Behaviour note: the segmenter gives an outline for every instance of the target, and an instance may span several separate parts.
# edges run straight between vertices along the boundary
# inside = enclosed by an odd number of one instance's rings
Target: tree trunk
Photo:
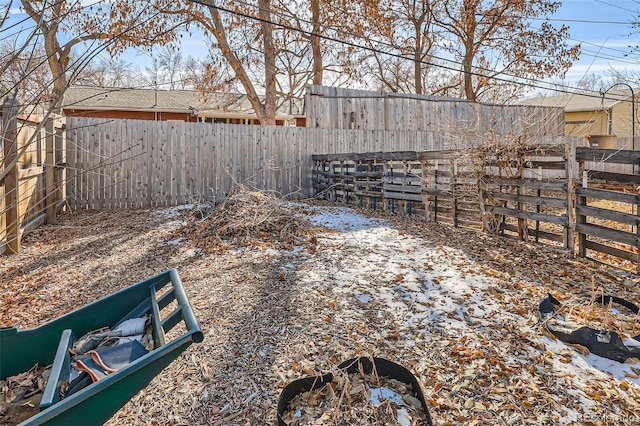
[[[52,74],[53,82],[53,88],[50,97],[50,104],[53,113],[61,114],[61,110],[63,99],[63,95],[68,85],[67,72],[67,67],[69,60],[68,55],[61,51],[58,44],[55,32],[51,31],[45,35],[45,41],[44,45],[48,63]]]
[[[464,87],[465,99],[472,101],[476,101],[476,94],[473,85],[473,77],[472,70],[473,54],[471,48],[467,48],[465,56],[462,62],[463,74]]]
[[[254,86],[241,61],[235,53],[231,49],[226,34],[226,30],[219,12],[215,7],[208,7],[213,26],[212,31],[218,43],[218,47],[221,53],[233,70],[235,74],[247,93],[247,97],[253,108],[260,123],[266,125],[275,125],[276,102],[275,87],[275,56],[271,29],[272,25],[268,23],[263,23],[262,25],[265,54],[265,79],[266,97],[264,105],[260,100]],[[265,5],[269,8],[269,0],[261,0],[259,4],[261,8],[260,15],[261,18],[265,15],[270,18],[270,13],[264,9]],[[269,48],[270,57],[267,61],[267,52]]]
[[[422,81],[422,73],[421,52],[422,50],[418,44],[416,47],[414,58],[414,74],[415,94],[423,94]]]
[[[313,59],[313,85],[322,85],[323,81],[323,63],[320,38],[319,35],[321,31],[320,22],[320,0],[312,0],[310,5],[312,17],[311,16],[312,27],[311,44]]]
[[[270,0],[258,0],[259,10],[259,16],[262,20],[261,24],[263,41],[265,74],[265,99],[264,110],[265,116],[264,121],[260,120],[262,125],[275,125],[276,107],[276,50],[274,46],[273,35],[273,26],[271,22],[271,16],[270,11],[271,7]]]

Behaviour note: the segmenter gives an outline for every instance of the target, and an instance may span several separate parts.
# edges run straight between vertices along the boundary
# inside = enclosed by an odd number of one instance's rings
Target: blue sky
[[[630,54],[629,44],[640,43],[640,33],[633,35],[634,30],[630,24],[640,13],[640,0],[564,0],[560,9],[552,18],[555,25],[560,25],[564,24],[570,26],[571,43],[582,43],[582,51],[580,60],[576,62],[567,75],[567,80],[574,82],[588,74],[597,73],[604,73],[613,67],[623,70],[640,72],[640,59]],[[185,38],[182,48],[183,54],[197,57],[206,54],[207,48],[202,38]]]
[[[634,20],[640,7],[640,3],[633,0],[564,0],[561,9],[554,15],[554,23],[558,25],[564,23],[570,27],[571,39],[573,43],[580,42],[582,46],[581,58],[572,68],[566,78],[573,80],[578,79],[587,74],[604,72],[612,67],[621,69],[640,71],[640,61],[631,55],[625,56],[629,51],[629,45],[640,42],[640,34],[630,35],[634,31],[629,22]]]
[[[552,17],[556,25],[566,24],[570,27],[571,43],[582,43],[583,50],[579,61],[577,61],[567,75],[567,80],[574,82],[587,74],[596,73],[603,73],[613,67],[623,70],[640,72],[640,59],[629,54],[629,45],[640,41],[640,34],[630,35],[634,31],[629,22],[635,19],[640,9],[640,0],[564,0],[559,11]],[[201,35],[191,38],[185,35],[181,49],[184,56],[190,55],[197,58],[205,56],[208,49],[206,43]],[[124,55],[124,60],[135,65],[142,69],[150,64],[151,60],[150,55],[131,50]],[[12,16],[11,21],[15,22],[26,15],[17,14]],[[537,25],[535,20],[532,25]]]

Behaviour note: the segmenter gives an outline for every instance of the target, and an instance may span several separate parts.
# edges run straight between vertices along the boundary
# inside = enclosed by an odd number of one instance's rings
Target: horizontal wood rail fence
[[[480,200],[485,228],[525,240],[534,239],[537,243],[542,239],[561,243],[565,249],[572,251],[574,246],[572,204],[573,180],[573,161],[571,157],[571,147],[567,145],[545,146],[528,146],[506,155],[491,153],[483,158],[485,174],[479,180]]]
[[[585,164],[599,164],[603,162],[640,166],[640,153],[632,151],[607,150],[561,145],[538,145],[523,148],[519,151],[517,164],[494,155],[482,155],[475,150],[459,151],[455,150],[386,152],[313,156],[313,186],[316,194],[329,200],[394,211],[418,212],[433,221],[485,230],[512,238],[558,245],[571,252],[575,251],[574,239],[578,236],[578,254],[621,267],[620,261],[632,261],[638,273],[640,269],[639,195],[633,190],[640,185],[640,176],[585,168]]]
[[[442,222],[457,226],[476,228],[482,228],[482,214],[479,203],[477,174],[473,170],[470,155],[465,155],[459,150],[443,150],[441,151],[424,151],[416,153],[422,168],[422,198],[428,218],[436,222]]]
[[[66,194],[65,182],[66,176],[65,161],[66,149],[65,122],[64,118],[50,116],[45,120],[43,114],[26,116],[17,112],[13,101],[8,97],[4,99],[0,116],[1,135],[0,144],[0,253],[18,253],[21,248],[21,240],[23,235],[44,223],[55,223],[57,212],[65,206]]]
[[[335,202],[356,203],[361,206],[372,208],[382,208],[393,211],[400,210],[411,213],[413,209],[422,209],[421,187],[420,183],[422,172],[417,161],[416,152],[410,152],[369,153],[361,155],[353,154],[313,155],[312,185],[316,194],[322,193],[325,198]]]
[[[640,198],[636,190],[640,185],[640,176],[632,171],[635,167],[637,172],[640,161],[640,152],[627,150],[576,148],[576,157],[580,179],[576,188],[576,230],[580,255],[594,258],[610,263],[612,258],[618,258],[633,262],[640,271],[640,234],[639,230],[640,220],[639,212]],[[606,163],[608,170],[620,170],[616,172],[590,168],[590,164]],[[624,170],[632,173],[620,173]]]

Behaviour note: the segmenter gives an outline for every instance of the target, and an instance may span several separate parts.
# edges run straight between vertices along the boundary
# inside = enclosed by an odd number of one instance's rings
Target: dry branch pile
[[[270,245],[275,244],[279,247],[291,247],[312,233],[312,226],[306,216],[310,213],[303,204],[286,203],[274,194],[252,190],[244,186],[237,186],[233,192],[219,203],[213,206],[200,206],[192,211],[189,222],[184,231],[189,237],[195,246],[209,253],[222,251],[235,247]]]

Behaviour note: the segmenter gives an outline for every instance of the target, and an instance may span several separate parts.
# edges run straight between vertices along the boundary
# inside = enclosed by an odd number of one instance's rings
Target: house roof
[[[563,107],[566,112],[607,111],[617,104],[632,98],[629,89],[624,90],[611,90],[606,93],[604,98],[597,92],[592,92],[588,95],[574,94],[570,94],[532,98],[521,101],[520,104],[525,105],[533,105],[551,107]],[[640,89],[634,89],[635,94],[640,93]]]
[[[149,111],[191,113],[198,116],[209,117],[214,116],[218,117],[255,118],[254,110],[246,94],[228,93],[214,93],[209,95],[205,101],[201,92],[186,90],[166,90],[98,87],[86,86],[70,86],[65,92],[63,104],[63,109],[93,110]],[[279,98],[278,103],[277,118],[292,118],[298,116],[304,116],[304,105],[301,99]]]

